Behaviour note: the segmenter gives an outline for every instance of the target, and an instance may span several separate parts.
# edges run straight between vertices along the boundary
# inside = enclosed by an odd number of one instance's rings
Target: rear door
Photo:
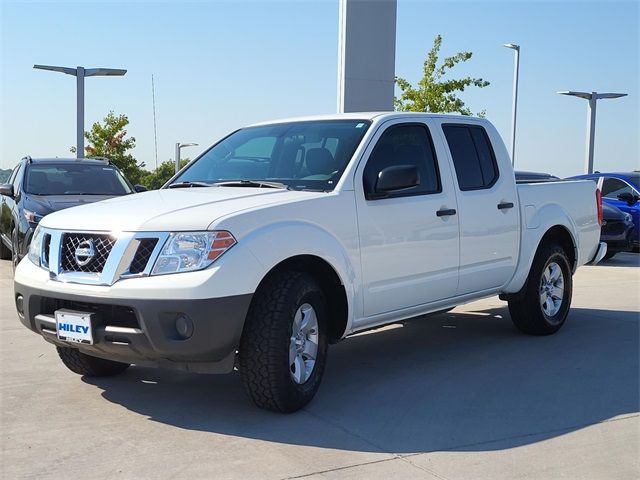
[[[482,122],[453,122],[447,119],[441,123],[442,133],[449,151],[449,157],[455,172],[460,226],[460,269],[457,296],[500,287],[508,282],[515,271],[518,257],[520,228],[515,181],[506,151],[494,128],[489,133]],[[502,147],[499,163],[492,145],[492,141]]]
[[[453,296],[457,288],[459,255],[457,206],[451,173],[447,165],[446,154],[440,142],[433,142],[429,125],[421,121],[410,122],[394,120],[383,124],[376,133],[356,171],[355,189],[363,284],[364,316],[369,317],[431,302]],[[388,166],[416,165],[419,172],[419,185],[389,195],[383,198],[367,198],[366,194],[375,185],[379,172]],[[450,215],[437,216],[439,210],[449,210]]]

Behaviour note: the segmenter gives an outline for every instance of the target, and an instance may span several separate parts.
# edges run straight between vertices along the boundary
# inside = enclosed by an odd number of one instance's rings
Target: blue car
[[[602,173],[600,172],[572,177],[578,179],[592,179],[596,181],[602,193],[603,201],[610,205],[614,206],[631,215],[634,226],[631,241],[633,251],[640,252],[640,171],[624,173]]]

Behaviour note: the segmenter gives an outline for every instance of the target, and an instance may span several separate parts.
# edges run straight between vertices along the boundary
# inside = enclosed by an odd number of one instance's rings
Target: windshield
[[[327,190],[333,189],[371,123],[366,120],[337,120],[300,122],[251,127],[237,131],[216,144],[188,167],[172,184],[187,182],[204,182],[208,184],[244,180],[274,182],[280,183],[292,189]],[[246,182],[245,186],[258,186]]]
[[[56,164],[31,164],[27,170],[25,181],[25,191],[30,194],[39,195],[122,195],[132,193],[131,187],[120,172],[111,165],[103,164],[92,164],[84,163],[80,160],[74,163]]]

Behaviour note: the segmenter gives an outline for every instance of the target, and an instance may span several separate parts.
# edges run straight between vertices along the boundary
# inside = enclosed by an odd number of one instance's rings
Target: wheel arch
[[[522,258],[518,265],[518,271],[515,276],[499,297],[503,300],[508,300],[514,297],[518,297],[527,287],[527,283],[532,265],[541,248],[550,244],[558,244],[566,253],[572,273],[574,273],[577,267],[578,255],[577,245],[574,237],[569,228],[562,224],[556,224],[546,229],[538,241],[534,252],[525,264]]]
[[[558,244],[566,252],[572,272],[575,272],[577,265],[577,245],[570,231],[564,225],[555,225],[547,230],[540,240],[537,247],[535,257],[542,246],[552,243]]]
[[[310,274],[318,283],[325,296],[330,317],[328,337],[329,343],[336,343],[343,337],[347,329],[349,314],[349,304],[346,289],[336,269],[328,262],[319,256],[307,254],[293,256],[281,261],[268,271],[258,285],[255,297],[272,276],[288,271],[303,272]]]

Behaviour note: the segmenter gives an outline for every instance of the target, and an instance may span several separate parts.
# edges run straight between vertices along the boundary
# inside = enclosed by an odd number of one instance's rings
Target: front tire
[[[17,232],[18,231],[14,230],[12,236],[12,254],[11,258],[13,271],[15,274],[15,271],[20,260],[18,254],[18,241],[17,236],[18,238]]]
[[[12,252],[10,248],[6,246],[2,240],[1,238],[0,240],[0,259],[3,260],[11,260],[12,258]]]
[[[618,252],[610,252],[608,251],[603,258],[604,261],[608,260],[614,257]]]
[[[74,373],[89,377],[104,377],[113,376],[121,373],[128,368],[130,364],[113,361],[91,356],[80,352],[78,349],[69,347],[56,347],[60,358],[65,366]]]
[[[267,279],[257,292],[247,315],[239,350],[239,368],[246,391],[254,403],[261,408],[284,413],[296,412],[310,402],[319,387],[327,358],[327,324],[328,320],[326,302],[323,291],[309,274],[298,272],[281,272]]]
[[[570,265],[565,252],[560,246],[553,244],[541,246],[534,259],[525,288],[524,296],[517,300],[511,300],[508,304],[510,315],[514,324],[521,332],[532,335],[548,335],[557,332],[565,322],[569,311],[572,295],[572,275]]]

